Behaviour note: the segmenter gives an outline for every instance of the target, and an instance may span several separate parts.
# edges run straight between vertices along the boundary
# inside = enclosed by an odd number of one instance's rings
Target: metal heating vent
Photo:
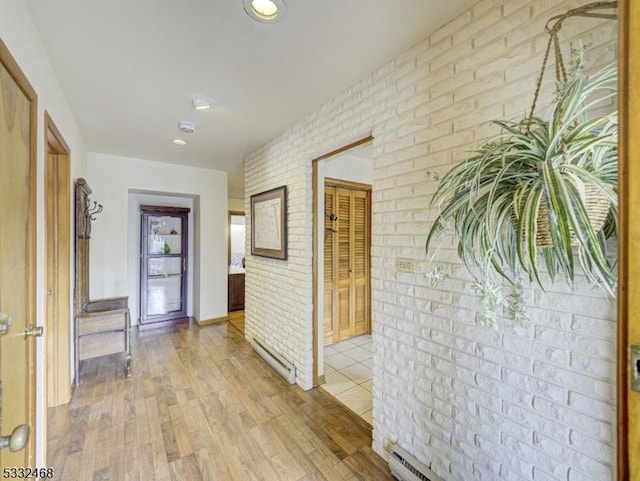
[[[400,481],[444,481],[426,466],[408,453],[408,452],[399,446],[395,445],[392,450],[389,459],[389,467],[394,478]]]
[[[250,343],[259,356],[277,372],[290,384],[294,384],[296,378],[295,367],[290,362],[280,355],[270,346],[266,344],[263,340],[256,337],[250,338]]]

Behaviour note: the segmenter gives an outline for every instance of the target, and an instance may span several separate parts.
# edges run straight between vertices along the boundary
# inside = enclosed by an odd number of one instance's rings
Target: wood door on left
[[[0,40],[0,310],[5,321],[10,317],[11,325],[7,332],[0,334],[0,356],[1,408],[0,431],[2,435],[10,435],[16,426],[27,425],[32,429],[26,447],[14,452],[8,447],[0,451],[0,467],[33,467],[35,448],[35,338],[24,334],[29,324],[35,324],[35,231],[36,223],[35,200],[35,136],[36,95],[26,79],[2,42]]]
[[[618,481],[640,481],[640,390],[635,386],[640,378],[640,360],[633,354],[632,346],[640,346],[640,224],[637,219],[640,208],[640,140],[637,133],[640,128],[640,2],[627,0],[619,2],[620,28],[620,88],[618,100],[620,123],[619,148],[620,160],[619,173],[620,186],[619,250],[618,329],[618,430]]]

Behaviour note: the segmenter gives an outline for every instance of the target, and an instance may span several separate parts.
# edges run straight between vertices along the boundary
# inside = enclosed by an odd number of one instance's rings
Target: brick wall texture
[[[260,336],[297,367],[299,385],[308,390],[312,381],[312,159],[368,135],[373,135],[372,316],[374,347],[374,450],[384,456],[392,442],[398,442],[448,481],[489,480],[585,481],[615,479],[615,303],[580,279],[572,287],[558,281],[545,292],[532,286],[524,292],[529,322],[519,327],[504,317],[496,330],[476,324],[478,299],[471,286],[472,280],[458,259],[453,238],[444,245],[440,256],[452,277],[434,289],[423,277],[428,265],[424,250],[426,234],[437,213],[428,206],[439,176],[496,129],[485,122],[495,118],[515,118],[528,111],[547,39],[543,28],[549,17],[586,2],[546,0],[483,0],[300,121],[245,160],[245,210],[250,212],[249,195],[287,184],[289,191],[288,235],[289,259],[285,262],[248,255],[246,278],[246,336]],[[616,22],[577,17],[566,22],[560,33],[565,54],[580,43],[590,46],[585,60],[590,70],[616,61]],[[396,257],[415,259],[415,274],[395,271]],[[553,77],[546,77],[539,112],[543,113],[553,89]]]

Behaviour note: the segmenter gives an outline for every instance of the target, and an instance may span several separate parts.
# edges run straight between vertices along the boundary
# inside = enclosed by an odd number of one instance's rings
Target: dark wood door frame
[[[166,327],[189,322],[187,303],[188,296],[189,256],[189,218],[190,208],[169,206],[147,205],[141,204],[139,208],[141,214],[140,285],[140,308],[139,331],[161,327]],[[151,259],[178,259],[180,272],[179,276],[180,284],[179,292],[180,300],[180,309],[157,314],[148,313],[148,288],[152,278],[149,273],[148,267]],[[149,245],[149,219],[155,217],[164,217],[176,219],[180,226],[179,239],[180,253],[168,252],[166,239],[164,252],[150,252]]]

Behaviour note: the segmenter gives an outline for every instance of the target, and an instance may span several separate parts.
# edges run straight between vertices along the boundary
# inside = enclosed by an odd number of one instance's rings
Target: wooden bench
[[[130,377],[132,370],[132,361],[130,339],[131,322],[127,296],[93,300],[89,300],[89,245],[91,230],[91,222],[95,219],[95,215],[101,212],[102,206],[94,202],[92,206],[89,200],[90,188],[84,179],[80,178],[76,180],[75,196],[76,230],[75,257],[75,385],[79,382],[81,362],[88,359],[123,352],[124,356],[124,375]]]
[[[130,323],[130,313],[128,307],[128,297],[118,297],[91,301],[87,304],[85,311],[77,315],[75,328],[77,333],[76,356],[78,363],[84,360],[121,352],[125,353],[124,373],[127,378],[131,375]]]

